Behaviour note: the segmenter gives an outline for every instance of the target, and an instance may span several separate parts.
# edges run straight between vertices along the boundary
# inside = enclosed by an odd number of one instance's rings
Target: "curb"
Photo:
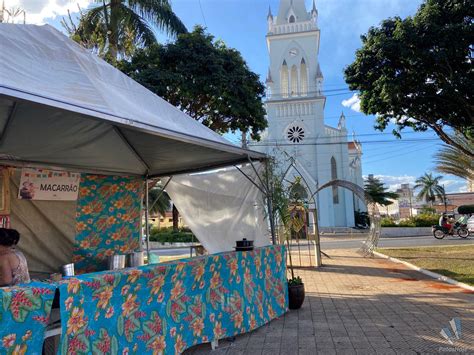
[[[415,265],[405,261],[395,258],[386,255],[375,251],[373,251],[373,254],[378,257],[387,259],[393,262],[400,263],[404,265],[413,270],[415,270],[421,273],[438,280],[472,291],[474,291],[474,287],[464,283],[455,280],[445,276],[419,267]]]

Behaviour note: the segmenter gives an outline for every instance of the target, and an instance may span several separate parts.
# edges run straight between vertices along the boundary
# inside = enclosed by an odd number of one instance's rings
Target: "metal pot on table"
[[[237,241],[236,242],[236,248],[235,246],[236,251],[249,251],[254,249],[253,240],[248,240],[245,238],[241,239],[243,240]]]
[[[62,275],[66,277],[70,277],[75,276],[75,274],[74,263],[69,263],[71,264],[66,264],[61,266],[61,271]]]
[[[114,254],[116,255],[108,256],[107,259],[107,269],[110,270],[115,270],[124,269],[126,264],[126,255],[120,254]]]
[[[127,254],[126,266],[129,267],[135,267],[144,265],[144,252],[142,251],[138,251],[136,252],[135,252]]]

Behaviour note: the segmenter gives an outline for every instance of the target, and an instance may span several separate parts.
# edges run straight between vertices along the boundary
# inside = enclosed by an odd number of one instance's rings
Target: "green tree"
[[[120,57],[132,55],[137,47],[149,46],[156,42],[154,27],[171,35],[187,32],[186,27],[172,10],[169,0],[95,0],[99,4],[80,14],[79,22],[76,26],[70,15],[68,20],[63,19],[62,23],[69,35],[76,41],[93,50],[113,63]]]
[[[361,110],[366,114],[377,115],[375,129],[384,130],[391,121],[397,123],[393,133],[400,138],[402,129],[410,127],[417,131],[425,131],[430,128],[447,144],[454,146],[473,159],[474,151],[458,144],[446,131],[446,127],[452,127],[466,138],[473,139],[474,103],[474,71],[472,66],[474,35],[474,2],[470,0],[425,0],[415,15],[404,19],[397,17],[384,20],[380,26],[370,28],[367,34],[362,36],[362,48],[357,50],[355,61],[345,69],[345,78],[351,90],[358,90],[361,103]]]
[[[262,101],[264,94],[264,86],[259,80],[259,76],[251,71],[238,51],[228,47],[221,41],[215,41],[213,36],[205,32],[202,27],[196,27],[192,32],[179,35],[176,42],[163,45],[158,44],[137,51],[130,61],[122,61],[119,66],[122,71],[155,93],[216,132],[220,133],[240,131],[251,133],[252,138],[259,139],[259,134],[267,125]]]
[[[376,178],[372,175],[369,175],[364,184],[364,189],[367,194],[370,195],[373,201],[381,205],[385,206],[389,205],[394,202],[388,199],[394,199],[398,198],[398,194],[392,192],[386,191],[388,190],[380,180]]]
[[[434,158],[436,165],[436,170],[439,172],[456,176],[466,180],[474,180],[474,170],[473,159],[455,146],[445,145],[435,154]],[[467,150],[474,151],[474,145],[473,141],[468,139],[461,135],[457,134],[452,137],[453,140],[457,142],[457,144],[463,146]]]
[[[425,173],[424,175],[418,178],[415,182],[414,189],[420,189],[420,190],[417,196],[418,199],[423,200],[428,203],[430,203],[431,208],[437,197],[443,201],[444,201],[445,197],[445,192],[443,187],[439,183],[443,176],[433,176],[432,173]]]
[[[169,196],[166,191],[162,191],[162,189],[159,185],[158,187],[150,189],[148,194],[150,211],[149,212],[153,214],[160,214],[161,216],[165,216],[165,213],[170,210],[171,205],[171,201]]]

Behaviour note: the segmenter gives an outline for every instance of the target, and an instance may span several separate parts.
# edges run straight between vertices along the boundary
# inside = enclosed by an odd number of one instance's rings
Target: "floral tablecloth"
[[[56,286],[37,282],[33,282],[27,285],[11,287],[0,288],[0,354],[41,354],[45,330],[49,319]]]
[[[231,252],[166,264],[152,265],[129,269],[119,272],[104,272],[80,276],[60,285],[62,330],[60,354],[126,354],[130,353],[165,354],[180,353],[193,345],[220,339],[252,330],[287,312],[288,301],[284,246],[270,246],[247,252]]]

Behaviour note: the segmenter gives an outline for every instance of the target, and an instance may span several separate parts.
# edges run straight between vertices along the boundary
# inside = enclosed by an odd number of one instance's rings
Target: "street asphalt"
[[[379,241],[378,247],[389,247],[393,248],[408,247],[434,246],[447,245],[465,245],[474,244],[474,236],[472,235],[466,239],[464,239],[457,237],[446,237],[440,241],[431,235],[427,236],[405,237],[397,237],[381,238]],[[359,237],[348,239],[341,239],[337,237],[323,237],[321,240],[321,249],[346,249],[359,248],[365,239]]]
[[[390,247],[394,248],[405,247],[434,246],[447,245],[451,245],[455,246],[460,245],[474,245],[474,235],[472,235],[466,239],[464,239],[457,237],[446,237],[441,240],[436,239],[431,235],[427,236],[405,237],[393,237],[381,238],[378,245],[380,247]],[[332,236],[328,237],[323,236],[321,239],[321,250],[340,249],[358,249],[362,244],[365,239],[365,237]],[[167,256],[189,256],[189,248],[160,249],[155,249],[152,252],[158,255]]]

